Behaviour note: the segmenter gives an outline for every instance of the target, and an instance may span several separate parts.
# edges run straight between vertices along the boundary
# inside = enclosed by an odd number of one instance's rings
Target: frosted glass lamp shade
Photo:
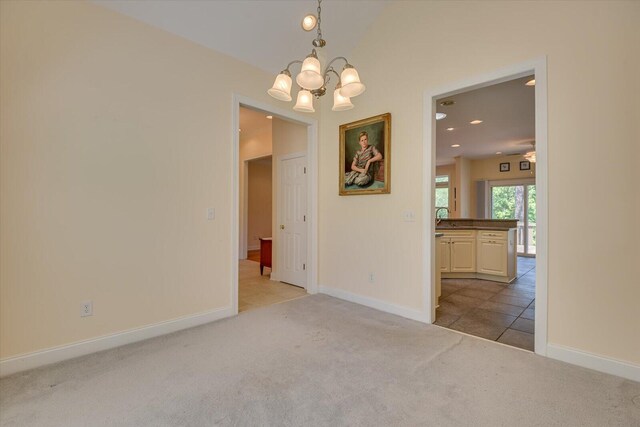
[[[313,100],[311,92],[303,89],[298,92],[297,101],[293,109],[297,111],[304,112],[315,112],[313,105]]]
[[[310,31],[314,29],[317,23],[317,18],[314,14],[309,14],[304,17],[301,24],[302,28],[306,31]]]
[[[277,99],[283,101],[291,101],[292,99],[290,93],[292,84],[292,80],[290,76],[286,74],[282,73],[277,76],[272,88],[268,90],[268,94]]]
[[[340,93],[340,88],[336,88],[334,91],[334,104],[332,108],[333,111],[342,111],[351,109],[354,107],[350,100],[350,98],[342,96]]]
[[[530,151],[532,152],[527,152],[524,156],[525,159],[532,163],[536,163],[536,152],[534,151]]]
[[[340,90],[341,95],[348,98],[357,96],[365,91],[365,85],[361,83],[359,77],[358,73],[356,69],[352,67],[347,67],[342,71],[340,79],[342,83],[342,87]]]
[[[302,65],[301,71],[296,78],[296,81],[298,85],[306,89],[313,90],[318,89],[323,86],[324,80],[321,74],[321,68],[319,60],[313,56],[309,56],[304,61]]]

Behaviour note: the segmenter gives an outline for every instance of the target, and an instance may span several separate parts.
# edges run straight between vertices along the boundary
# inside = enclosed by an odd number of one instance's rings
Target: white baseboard
[[[247,250],[258,250],[260,249],[260,245],[258,244],[256,245],[251,245],[247,247]]]
[[[413,320],[425,323],[428,323],[427,314],[421,311],[389,303],[373,298],[363,296],[342,290],[319,285],[318,288],[318,292],[341,299],[393,314]]]
[[[603,357],[571,348],[549,343],[547,346],[547,357],[606,373],[632,380],[640,382],[640,366],[631,363]],[[318,286],[319,293],[326,294],[341,299],[421,322],[428,323],[426,314],[418,310],[392,304],[376,299],[355,294],[342,290],[324,286]]]
[[[555,344],[548,343],[547,348],[547,356],[551,358],[598,371],[614,375],[635,381],[640,382],[640,366],[627,362],[617,360],[596,355],[579,350]]]
[[[187,316],[117,333],[81,341],[74,343],[12,357],[0,360],[0,377],[46,365],[105,350],[163,335],[229,317],[234,314],[231,307],[227,307]]]

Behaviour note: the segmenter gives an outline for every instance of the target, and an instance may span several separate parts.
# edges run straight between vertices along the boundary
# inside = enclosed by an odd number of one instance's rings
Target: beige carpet
[[[0,381],[0,425],[8,426],[336,426],[640,426],[640,383],[602,374],[434,326],[428,326],[326,296],[315,295],[254,310],[207,325],[9,377]]]

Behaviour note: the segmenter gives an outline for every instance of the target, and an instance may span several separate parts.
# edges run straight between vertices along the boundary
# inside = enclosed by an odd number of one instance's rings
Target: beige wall
[[[259,237],[272,237],[272,158],[249,161],[248,164],[248,249],[258,249],[260,245]]]
[[[454,217],[459,218],[469,218],[471,210],[471,159],[457,156],[455,160],[456,184],[454,194],[455,202],[454,204],[456,208]]]
[[[215,309],[231,306],[232,178],[231,100],[233,91],[267,103],[271,101],[264,89],[272,85],[273,76],[240,62],[88,2],[49,2],[1,1],[0,6],[1,197],[0,206],[0,358],[4,358]],[[80,319],[80,302],[91,299],[94,304],[94,316]],[[216,220],[206,221],[206,208],[215,207]]]
[[[319,186],[320,219],[319,284],[417,310],[422,300],[422,221],[402,222],[402,210],[412,210],[420,220],[424,190],[421,179],[424,91],[546,55],[548,60],[549,221],[548,332],[549,342],[612,358],[640,364],[640,340],[635,339],[640,323],[638,274],[640,227],[635,226],[640,215],[639,171],[640,107],[640,69],[639,40],[640,3],[636,2],[480,2],[395,2],[388,6],[349,60],[357,67],[368,91],[353,100],[355,109],[340,113],[331,112],[331,103],[323,103],[320,139]],[[386,112],[392,112],[392,193],[388,195],[338,197],[338,125]],[[606,218],[602,207],[612,207],[617,227],[601,227]],[[345,250],[354,246],[372,249],[364,256],[345,257]],[[368,271],[376,272],[376,283],[368,283]]]
[[[271,102],[264,90],[272,85],[273,76],[164,32],[86,2],[18,2],[0,1],[0,193],[0,358],[4,358],[230,305],[232,188],[231,93],[236,92],[263,102]],[[323,99],[319,147],[319,283],[404,307],[420,309],[422,274],[422,90],[433,88],[544,55],[548,57],[549,155],[549,342],[640,364],[640,341],[635,338],[640,321],[637,279],[640,203],[637,185],[640,180],[640,100],[640,79],[639,31],[639,2],[393,2],[350,58],[369,90],[354,100],[355,110],[332,113],[330,99]],[[385,112],[393,113],[391,195],[338,197],[338,125]],[[606,221],[601,206],[613,206],[617,227],[597,227]],[[79,318],[80,301],[93,299],[95,316]],[[354,245],[371,249],[366,256],[343,256]],[[402,222],[402,211],[414,210],[418,222]],[[216,207],[216,221],[205,221],[206,207]],[[368,272],[376,273],[375,283],[368,283]]]
[[[307,126],[295,123],[274,117],[272,127],[273,149],[273,195],[273,205],[272,224],[273,236],[272,261],[274,276],[278,274],[278,255],[279,242],[278,203],[279,163],[282,156],[294,153],[307,152]]]

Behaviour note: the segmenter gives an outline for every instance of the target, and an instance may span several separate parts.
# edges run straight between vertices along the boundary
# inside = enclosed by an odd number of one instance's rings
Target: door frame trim
[[[535,94],[536,174],[536,184],[537,198],[536,202],[537,228],[535,332],[535,353],[547,356],[548,336],[548,175],[548,118],[547,95],[547,57],[543,56],[538,58],[472,77],[437,88],[431,88],[424,91],[423,100],[423,184],[424,189],[422,206],[423,214],[423,255],[422,259],[423,285],[423,312],[427,323],[435,322],[435,249],[435,211],[434,207],[435,179],[436,130],[435,123],[436,99],[534,74],[536,79]]]
[[[256,100],[237,93],[233,93],[231,103],[231,129],[232,151],[231,155],[232,185],[232,201],[230,209],[231,221],[231,226],[229,238],[231,242],[231,282],[230,286],[231,306],[234,315],[238,314],[238,284],[240,225],[239,208],[239,124],[240,107],[242,106],[272,114],[286,120],[307,126],[307,216],[307,293],[314,294],[318,292],[317,274],[318,240],[318,121],[314,118],[276,107],[268,103]]]
[[[282,211],[281,207],[282,197],[282,177],[280,165],[282,161],[289,160],[302,157],[305,158],[305,163],[308,163],[307,151],[301,152],[289,153],[278,156],[276,160],[278,175],[276,200],[277,208],[276,223],[282,224]],[[277,276],[274,280],[281,280],[280,272],[282,271],[282,244],[276,245],[277,249],[276,266],[277,264]],[[308,285],[308,276],[307,279],[307,283],[305,283],[304,288],[307,289]],[[276,228],[275,233],[279,232]],[[305,263],[309,263],[307,259]],[[308,241],[308,234],[307,236],[306,235]]]

